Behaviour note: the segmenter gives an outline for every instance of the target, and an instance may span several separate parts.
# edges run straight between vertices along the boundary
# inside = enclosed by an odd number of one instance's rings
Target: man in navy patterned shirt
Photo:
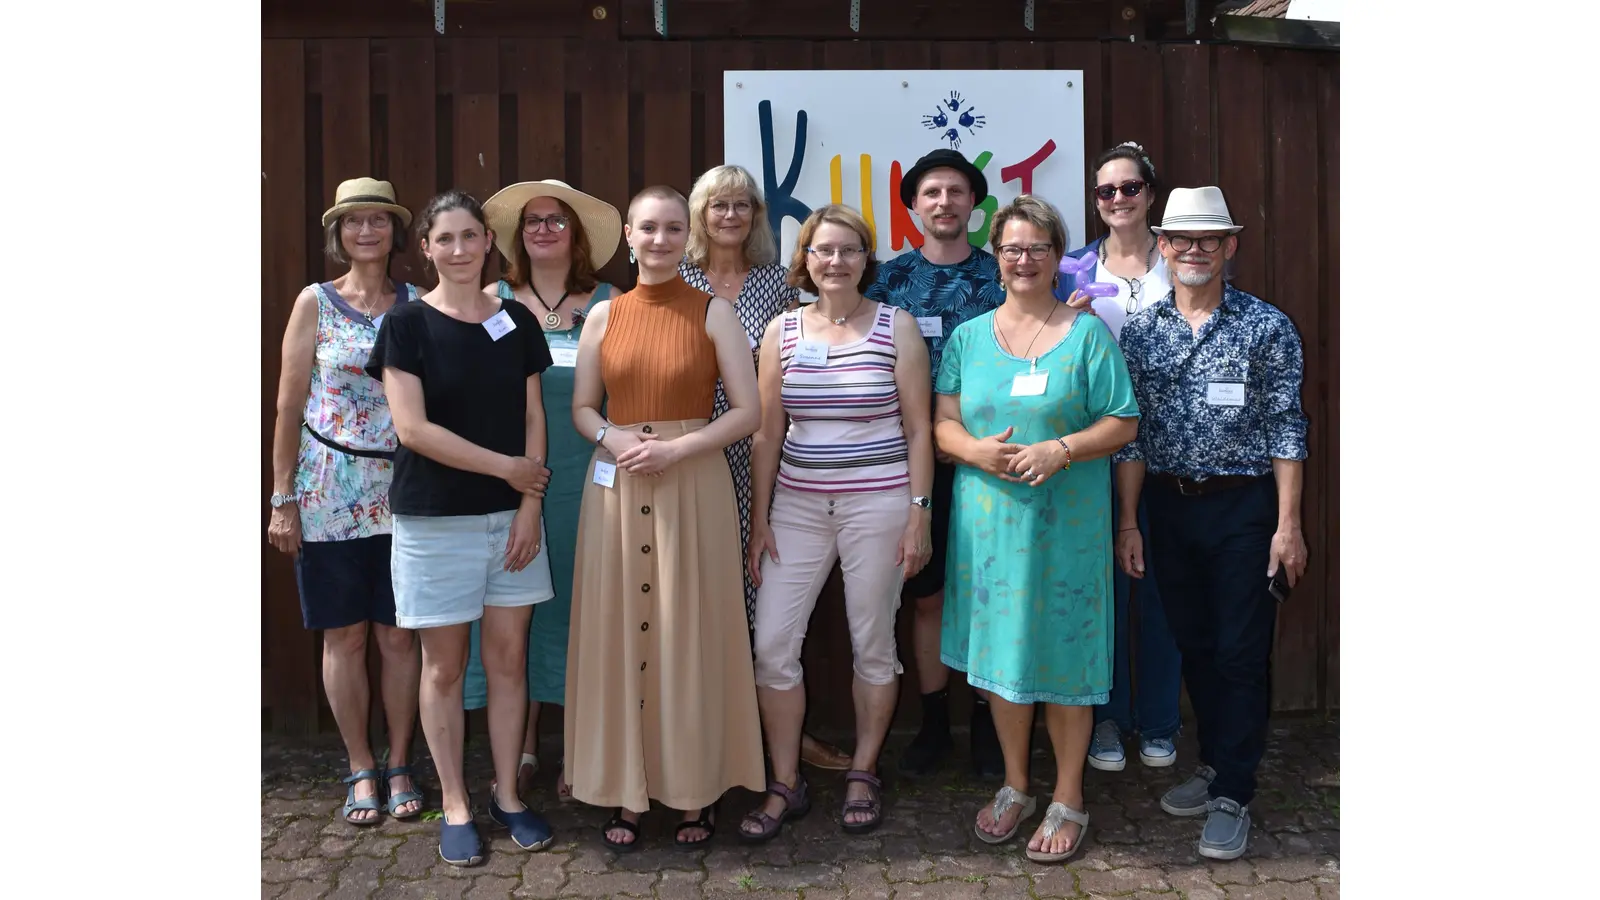
[[[999,306],[1004,297],[995,256],[969,243],[968,224],[973,209],[987,197],[987,182],[981,171],[957,151],[942,148],[928,153],[907,170],[899,185],[902,202],[921,219],[924,244],[883,263],[866,297],[905,309],[914,316],[929,346],[931,371],[936,381],[944,344],[957,325]],[[934,771],[951,749],[948,692],[949,670],[939,658],[945,565],[955,466],[942,456],[936,460],[931,501],[933,556],[920,573],[906,582],[903,595],[914,602],[913,644],[923,709],[920,731],[899,760],[899,771],[912,777]],[[1003,759],[988,705],[975,691],[971,730],[973,771],[981,778],[1003,778]]]
[[[1157,243],[1173,277],[1173,293],[1127,320],[1120,339],[1142,416],[1138,438],[1114,456],[1119,497],[1116,557],[1131,578],[1144,576],[1144,554],[1136,515],[1142,490],[1146,497],[1152,555],[1158,562],[1163,607],[1182,656],[1183,675],[1197,720],[1200,766],[1195,776],[1162,796],[1161,808],[1178,816],[1207,816],[1197,849],[1205,858],[1236,859],[1246,850],[1256,770],[1263,754],[1271,698],[1270,661],[1278,601],[1304,573],[1307,559],[1300,510],[1307,427],[1300,400],[1303,366],[1300,337],[1286,314],[1223,281],[1222,270],[1238,249],[1237,231],[1218,187],[1175,190],[1168,200]]]

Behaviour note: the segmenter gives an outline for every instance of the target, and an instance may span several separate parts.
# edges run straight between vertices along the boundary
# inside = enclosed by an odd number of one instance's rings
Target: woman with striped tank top
[[[893,715],[900,672],[893,631],[904,579],[916,574],[930,559],[932,454],[929,358],[915,321],[908,313],[862,296],[876,275],[872,231],[857,211],[835,204],[813,212],[802,225],[789,277],[796,286],[819,297],[818,302],[775,319],[765,331],[758,370],[763,422],[753,439],[753,499],[747,564],[757,591],[755,618],[756,689],[773,773],[766,799],[741,824],[741,838],[752,843],[772,839],[785,821],[810,811],[809,790],[797,768],[805,706],[800,658],[805,629],[822,587],[837,560],[842,562],[846,607],[853,652],[856,741],[841,817],[845,833],[868,833],[882,822],[882,785],[876,774],[878,756]]]

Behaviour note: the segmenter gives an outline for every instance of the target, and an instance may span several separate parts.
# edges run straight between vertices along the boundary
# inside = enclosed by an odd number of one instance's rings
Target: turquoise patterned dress
[[[541,374],[541,389],[546,418],[548,468],[552,471],[542,506],[554,598],[536,606],[529,627],[527,658],[527,689],[531,702],[562,704],[565,698],[566,666],[579,509],[588,466],[594,450],[593,441],[577,433],[571,417],[577,345],[589,308],[611,297],[612,286],[601,282],[581,310],[572,328],[544,331],[554,364]],[[487,682],[481,659],[481,620],[471,624],[469,660],[463,687],[464,709],[482,709],[487,703]],[[497,285],[500,299],[517,302],[512,288],[503,280]]]
[[[1114,646],[1109,457],[1076,463],[1037,487],[1007,482],[971,466],[956,467],[940,656],[947,666],[967,673],[969,683],[1014,703],[1104,704],[1110,695]],[[1016,428],[1009,442],[1026,445],[1080,432],[1104,416],[1135,417],[1139,415],[1126,364],[1108,328],[1098,318],[1080,313],[1060,342],[1033,360],[1038,373],[1048,373],[1042,395],[1012,396],[1014,376],[1030,372],[1030,361],[1006,354],[994,336],[992,310],[958,326],[945,346],[936,384],[937,393],[959,395],[963,424],[977,438]]]

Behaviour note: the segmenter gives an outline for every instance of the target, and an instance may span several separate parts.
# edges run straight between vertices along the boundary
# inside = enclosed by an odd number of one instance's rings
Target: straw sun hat
[[[622,232],[621,216],[617,209],[611,205],[555,179],[516,183],[499,191],[483,205],[488,226],[494,233],[496,245],[503,257],[509,260],[521,233],[521,220],[524,207],[533,198],[550,197],[561,201],[571,208],[580,220],[589,242],[591,263],[596,270],[602,268],[615,254]]]
[[[362,209],[383,209],[394,213],[401,219],[402,227],[409,227],[412,220],[412,212],[397,203],[393,186],[388,182],[365,177],[343,181],[337,188],[334,205],[322,214],[322,226],[326,228],[346,213]]]

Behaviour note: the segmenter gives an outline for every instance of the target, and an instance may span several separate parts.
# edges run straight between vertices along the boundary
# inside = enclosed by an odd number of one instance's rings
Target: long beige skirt
[[[658,477],[631,476],[618,468],[612,488],[594,483],[594,461],[615,462],[610,452],[598,447],[587,471],[580,512],[569,640],[564,718],[565,772],[574,797],[585,803],[645,812],[651,799],[677,810],[695,810],[711,804],[735,784],[759,792],[765,788],[765,770],[743,591],[739,518],[728,465],[722,452],[707,452],[676,464]],[[648,430],[667,440],[700,429],[707,419],[627,425],[636,434]]]

